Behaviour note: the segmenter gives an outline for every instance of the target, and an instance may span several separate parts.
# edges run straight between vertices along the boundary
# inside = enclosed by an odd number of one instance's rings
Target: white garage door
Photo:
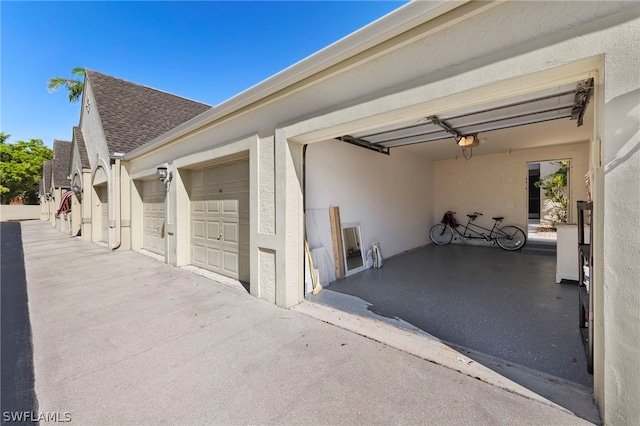
[[[101,206],[101,224],[100,222],[101,230],[101,241],[108,243],[109,241],[109,215],[108,192],[108,188],[105,184],[104,186],[98,186],[96,191],[98,195]]]
[[[243,159],[213,167],[192,171],[191,214],[191,262],[195,265],[249,283],[249,159]]]
[[[143,182],[143,222],[144,226],[143,237],[143,248],[158,254],[165,255],[165,200],[166,192],[164,184],[157,180],[151,180]]]

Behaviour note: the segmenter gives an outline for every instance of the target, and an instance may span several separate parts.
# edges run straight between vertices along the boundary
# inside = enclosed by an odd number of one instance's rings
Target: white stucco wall
[[[98,166],[99,158],[108,164],[109,158],[109,153],[107,148],[106,139],[103,131],[94,96],[91,87],[90,81],[87,81],[84,86],[83,103],[81,113],[80,125],[84,139],[90,166],[93,172]],[[96,185],[103,182],[95,182]]]
[[[640,81],[638,74],[639,4],[631,2],[496,2],[461,23],[465,11],[480,7],[476,1],[454,12],[421,25],[400,36],[277,93],[235,112],[227,103],[191,123],[181,126],[157,149],[131,159],[131,174],[144,173],[163,163],[230,146],[250,134],[257,134],[261,141],[274,138],[273,170],[261,163],[256,151],[251,156],[255,178],[252,185],[252,212],[257,212],[260,197],[275,197],[273,216],[252,217],[252,235],[257,243],[252,248],[252,271],[259,278],[267,271],[269,286],[275,286],[275,302],[286,307],[301,300],[302,230],[300,194],[300,149],[294,143],[321,142],[339,135],[480,104],[592,77],[596,78],[596,128],[591,146],[590,166],[594,174],[594,279],[596,335],[595,340],[595,394],[607,424],[631,424],[640,417],[638,405],[631,402],[640,399],[640,389],[637,385],[640,332],[638,326],[638,272],[632,265],[637,265],[638,235],[629,231],[628,222],[638,216],[637,201],[639,163],[637,109]],[[491,200],[490,206],[502,204],[501,213],[511,221],[509,210],[514,210],[514,222],[526,223],[526,197],[521,200]],[[466,164],[482,176],[489,175],[481,166],[492,161],[477,156]],[[522,181],[516,183],[511,174],[502,174],[508,186],[521,186],[525,195],[526,166],[521,163]],[[374,237],[363,224],[363,234],[368,243]],[[435,205],[431,213],[434,217],[447,207]],[[383,243],[383,251],[394,252],[396,245]],[[585,190],[580,186],[573,198],[581,198]],[[581,174],[572,182],[583,186]],[[270,148],[264,147],[263,158],[270,153]],[[484,214],[491,215],[490,210],[481,205]],[[601,140],[604,158],[600,161],[600,144]],[[258,190],[260,181],[269,187]],[[273,185],[266,177],[273,172]],[[452,208],[464,211],[467,205]],[[619,243],[627,235],[626,246]],[[574,162],[575,169],[585,170]]]
[[[108,148],[98,112],[97,104],[92,91],[91,83],[87,80],[84,87],[80,123],[91,171],[91,179],[88,186],[83,186],[84,196],[87,203],[91,204],[86,212],[90,212],[90,220],[85,220],[83,226],[83,239],[89,238],[93,241],[101,241],[101,213],[99,208],[100,202],[95,191],[91,187],[97,185],[107,185],[108,189],[106,193],[113,193],[113,185],[109,181],[112,177]]]
[[[467,220],[466,213],[481,212],[484,216],[477,220],[479,224],[491,227],[493,223],[492,216],[504,216],[503,225],[514,224],[527,230],[528,206],[527,194],[528,163],[556,158],[570,159],[570,201],[572,215],[575,219],[575,201],[584,199],[584,179],[580,178],[589,170],[589,143],[582,143],[517,151],[501,154],[473,156],[469,161],[462,158],[437,161],[435,167],[434,216],[439,219],[446,210],[457,211],[458,222],[464,224]],[[526,127],[523,127],[523,137],[526,137]]]
[[[628,63],[614,56],[605,58],[606,82],[604,94],[604,129],[603,146],[604,202],[603,211],[604,225],[601,256],[604,291],[599,313],[605,316],[605,321],[597,337],[604,340],[604,376],[606,421],[610,424],[637,424],[640,420],[640,353],[640,242],[640,228],[633,225],[640,217],[640,49],[629,53],[630,58]],[[625,33],[626,37],[636,36],[636,47],[640,38],[640,24],[636,24],[636,31]]]
[[[373,242],[380,242],[383,256],[388,257],[428,244],[428,230],[433,222],[433,188],[434,184],[433,161],[412,155],[402,148],[393,148],[389,156],[335,140],[309,144],[306,155],[306,214],[307,232],[310,248],[324,247],[332,261],[333,251],[329,219],[329,207],[336,206],[340,208],[340,219],[342,223],[360,222],[364,251],[370,249]]]
[[[0,221],[11,221],[26,220],[41,219],[42,213],[42,205],[0,205]]]

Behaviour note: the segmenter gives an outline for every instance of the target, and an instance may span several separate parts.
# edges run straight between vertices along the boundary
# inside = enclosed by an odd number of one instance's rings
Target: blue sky
[[[71,68],[80,66],[215,106],[394,10],[402,6],[407,1],[255,1],[200,1],[190,2],[150,1],[110,2],[4,1],[0,3],[1,34],[0,115],[0,130],[11,135],[10,142],[40,138],[50,147],[53,139],[70,140],[72,126],[79,124],[80,103],[69,104],[65,89],[52,93],[47,92],[47,80],[51,77],[70,77]]]

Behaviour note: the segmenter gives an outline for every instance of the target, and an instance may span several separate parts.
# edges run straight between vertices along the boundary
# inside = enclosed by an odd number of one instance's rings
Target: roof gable
[[[210,109],[210,106],[174,95],[86,69],[86,80],[91,88],[107,143],[109,152],[128,152],[204,112]]]
[[[71,142],[58,140],[54,140],[53,147],[52,174],[54,187],[68,188],[70,185],[68,178],[70,166],[71,154]]]
[[[52,164],[51,160],[43,163],[42,175],[43,179],[44,188],[44,192],[48,192],[51,182]]]

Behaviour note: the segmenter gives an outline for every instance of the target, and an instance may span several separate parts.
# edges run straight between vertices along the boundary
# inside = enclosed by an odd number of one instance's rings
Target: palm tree
[[[53,92],[63,86],[67,88],[70,102],[77,102],[81,98],[84,86],[83,79],[84,79],[85,69],[81,67],[75,67],[72,71],[72,75],[77,76],[82,76],[82,80],[71,79],[56,77],[49,79],[48,84],[48,88],[49,92]]]

